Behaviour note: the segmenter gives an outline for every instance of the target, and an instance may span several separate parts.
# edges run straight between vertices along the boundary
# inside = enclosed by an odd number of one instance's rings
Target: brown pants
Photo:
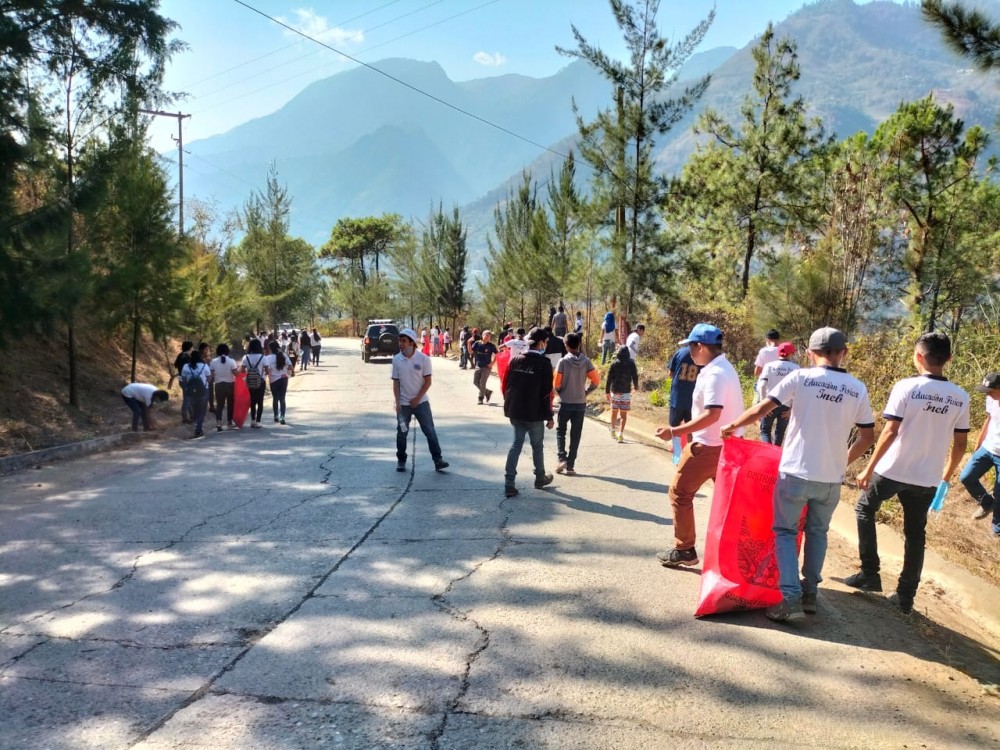
[[[690,442],[683,450],[679,464],[668,494],[672,505],[675,536],[675,548],[684,550],[694,548],[696,540],[696,531],[693,506],[694,497],[703,484],[710,479],[714,480],[722,446],[712,447]]]

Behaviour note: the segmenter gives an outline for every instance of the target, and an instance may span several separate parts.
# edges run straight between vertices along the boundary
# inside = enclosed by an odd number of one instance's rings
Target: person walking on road
[[[682,346],[672,357],[668,364],[668,369],[671,377],[668,424],[672,427],[676,427],[683,423],[692,421],[692,399],[698,375],[700,369],[691,356],[690,346]]]
[[[310,343],[312,362],[315,366],[319,365],[320,354],[322,345],[321,342],[323,340],[315,327],[311,329]]]
[[[300,370],[307,370],[311,360],[311,349],[312,345],[309,333],[304,327],[299,338],[300,352]],[[261,352],[264,350],[261,348]]]
[[[212,389],[214,390],[215,399],[215,414],[217,421],[217,431],[222,431],[222,416],[224,408],[227,415],[227,424],[230,429],[236,427],[233,420],[234,408],[234,387],[235,375],[238,371],[238,365],[235,359],[229,356],[230,350],[227,344],[219,343],[216,349],[217,356],[210,363]]]
[[[415,417],[427,441],[429,451],[436,471],[442,471],[450,465],[443,459],[432,416],[428,393],[432,383],[432,369],[430,357],[417,350],[417,333],[408,327],[399,333],[399,344],[400,350],[392,359],[391,377],[393,384],[394,404],[397,417],[396,439],[397,471],[402,472],[406,470],[408,433],[412,417]]]
[[[657,558],[665,567],[694,566],[700,562],[696,550],[696,530],[693,503],[696,494],[705,482],[715,477],[723,442],[721,432],[722,425],[738,417],[744,409],[742,390],[738,374],[723,352],[723,331],[708,322],[695,325],[687,338],[679,343],[688,346],[693,360],[701,369],[696,380],[692,401],[692,419],[679,425],[657,428],[655,436],[668,442],[685,434],[691,434],[691,441],[684,447],[668,492],[672,508],[675,540],[674,548],[657,554]]]
[[[815,366],[794,371],[770,390],[766,399],[746,411],[722,429],[726,438],[737,429],[762,418],[774,409],[791,408],[791,417],[779,465],[779,475],[773,495],[775,547],[782,601],[764,612],[769,619],[780,622],[796,620],[817,612],[817,590],[826,556],[828,527],[838,503],[847,466],[862,456],[874,441],[874,419],[866,386],[840,367],[847,354],[847,340],[844,332],[828,327],[815,330],[809,339],[809,355]],[[797,538],[802,511],[806,510],[801,581],[799,575]],[[848,443],[856,426],[858,437],[852,445]]]
[[[493,391],[487,387],[492,368],[499,350],[492,342],[492,334],[491,330],[485,330],[482,335],[482,340],[471,344],[471,350],[475,368],[473,382],[478,391],[478,404],[489,403]]]
[[[599,386],[600,376],[592,362],[580,352],[581,338],[578,334],[570,333],[564,338],[568,352],[559,362],[556,368],[554,378],[554,387],[560,398],[557,426],[557,448],[558,454],[557,473],[572,476],[576,474],[575,467],[586,411],[587,394]],[[567,451],[566,442],[567,425],[569,425],[569,447]]]
[[[903,511],[904,558],[895,593],[888,598],[905,614],[911,614],[924,563],[927,515],[939,484],[949,482],[965,453],[969,429],[969,395],[942,375],[944,367],[951,358],[951,341],[945,333],[925,333],[915,345],[914,362],[919,375],[899,381],[893,388],[883,414],[886,423],[867,466],[858,476],[858,485],[863,491],[855,507],[858,529],[861,570],[845,579],[844,584],[861,590],[881,592],[880,561],[877,548],[876,515],[883,501],[897,496]]]
[[[255,339],[249,343],[248,353],[242,358],[241,371],[247,374],[246,383],[250,396],[250,427],[258,429],[262,427],[261,423],[266,385],[266,356],[259,341]],[[304,361],[309,357],[308,351],[304,351],[303,356]],[[308,334],[303,330],[303,335],[308,341]]]
[[[513,427],[513,441],[507,457],[505,469],[505,497],[515,497],[518,493],[515,483],[517,465],[526,435],[530,440],[535,478],[534,485],[537,490],[553,482],[553,475],[545,473],[543,441],[545,428],[552,429],[554,425],[551,394],[553,385],[553,373],[551,364],[543,352],[549,335],[545,330],[535,327],[529,331],[526,340],[528,347],[524,354],[513,356],[508,367],[504,397],[504,412]]]
[[[134,382],[127,385],[120,391],[124,402],[132,412],[132,431],[137,433],[140,420],[142,421],[144,431],[152,431],[155,426],[152,416],[151,409],[154,403],[166,402],[170,399],[167,391],[150,384]]]
[[[796,352],[796,346],[790,342],[784,342],[777,347],[778,359],[765,363],[756,382],[758,402],[765,400],[768,391],[778,384],[783,378],[793,371],[799,369],[799,365],[790,359]],[[760,423],[761,442],[782,446],[791,412],[787,409],[775,409],[762,419]]]
[[[617,352],[616,359],[609,369],[606,380],[606,397],[611,407],[611,433],[618,443],[624,443],[624,430],[631,404],[631,394],[633,387],[638,388],[638,372],[635,362],[631,359],[629,346],[621,346]]]
[[[996,503],[997,492],[1000,487],[1000,373],[994,372],[988,374],[975,391],[986,394],[985,403],[986,418],[980,431],[975,451],[961,472],[960,481],[978,505],[972,516],[976,521],[986,517],[993,511],[991,532],[994,537],[1000,537],[1000,504]],[[992,494],[986,490],[981,480],[992,468],[994,472],[994,485]]]
[[[190,360],[191,356],[191,352],[194,346],[192,341],[182,341],[181,351],[176,358],[174,364],[175,369],[179,378],[183,368]],[[188,424],[193,422],[189,398],[183,393],[181,409],[182,424]]]
[[[209,385],[211,373],[209,366],[203,362],[203,350],[200,346],[198,353],[193,353],[189,362],[183,369],[181,376],[182,387],[187,391],[190,400],[194,422],[194,438],[203,437],[203,422],[208,406]]]
[[[290,361],[280,350],[279,345],[275,342],[270,342],[270,353],[265,360],[265,365],[272,397],[272,406],[274,422],[284,425],[286,410],[286,396],[289,380]]]

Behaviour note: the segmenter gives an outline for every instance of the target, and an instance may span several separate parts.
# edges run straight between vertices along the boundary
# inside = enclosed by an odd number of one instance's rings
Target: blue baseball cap
[[[687,338],[677,343],[684,345],[694,343],[713,345],[721,345],[723,341],[723,332],[717,326],[707,323],[698,323],[693,328]]]

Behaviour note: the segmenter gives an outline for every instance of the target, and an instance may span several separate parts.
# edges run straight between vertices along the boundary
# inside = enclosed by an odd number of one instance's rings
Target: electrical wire
[[[238,4],[284,28],[305,38],[392,81],[463,115],[540,149],[561,157],[568,158],[564,154],[540,143],[445,100],[384,71],[315,38],[250,5],[242,0],[233,0]]]

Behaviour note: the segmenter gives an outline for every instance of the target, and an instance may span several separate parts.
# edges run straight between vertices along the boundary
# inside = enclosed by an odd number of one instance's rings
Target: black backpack
[[[207,388],[203,380],[200,376],[200,368],[205,365],[201,362],[195,369],[190,363],[185,366],[189,374],[184,383],[184,393],[190,398],[199,400],[205,397],[207,393]]]
[[[246,384],[249,389],[254,390],[259,388],[262,384],[262,377],[258,368],[265,355],[259,355],[258,361],[255,365],[251,364],[250,357],[248,354],[247,359],[248,367],[246,377]]]

